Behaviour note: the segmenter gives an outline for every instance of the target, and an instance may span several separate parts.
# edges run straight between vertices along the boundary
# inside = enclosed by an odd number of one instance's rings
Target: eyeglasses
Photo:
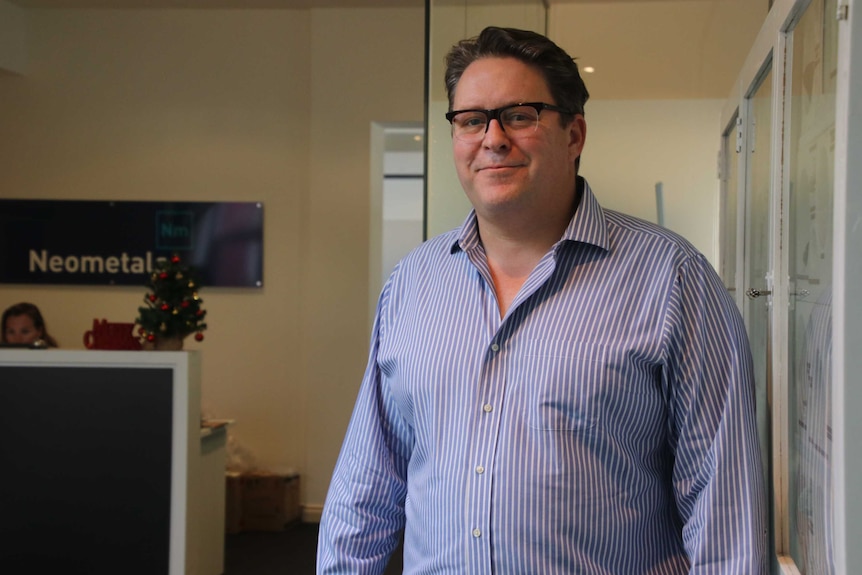
[[[549,104],[538,102],[519,103],[488,110],[475,109],[450,111],[445,116],[452,126],[453,137],[466,142],[476,142],[483,138],[492,120],[497,120],[504,132],[509,136],[526,134],[535,131],[538,125],[540,112],[544,110],[551,110],[563,114],[574,115],[571,111]]]

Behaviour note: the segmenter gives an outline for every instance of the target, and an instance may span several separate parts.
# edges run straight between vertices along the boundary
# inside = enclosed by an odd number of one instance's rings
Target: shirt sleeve
[[[765,489],[755,413],[754,380],[751,352],[742,319],[732,299],[709,263],[701,256],[687,259],[680,267],[670,304],[667,322],[668,352],[664,383],[669,394],[669,438],[674,455],[673,488],[682,525],[683,542],[691,563],[691,573],[701,575],[758,574],[766,572]]]
[[[389,558],[399,543],[404,524],[404,504],[407,488],[407,467],[412,439],[412,431],[402,418],[392,398],[383,385],[377,358],[381,335],[381,319],[387,292],[384,288],[374,325],[369,360],[342,448],[335,467],[321,518],[317,557],[317,574],[377,575],[384,572]]]

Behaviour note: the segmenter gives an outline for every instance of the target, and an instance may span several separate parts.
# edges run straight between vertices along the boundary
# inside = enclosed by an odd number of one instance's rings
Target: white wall
[[[587,136],[581,172],[590,182],[603,206],[656,222],[655,185],[660,180],[664,185],[664,225],[686,237],[717,267],[718,261],[717,233],[719,180],[717,174],[721,109],[767,13],[767,1],[744,0],[701,0],[696,2],[623,0],[614,2],[553,3],[549,11],[548,34],[584,67],[593,66],[596,72],[583,75],[591,96],[586,106]]]
[[[30,64],[27,75],[0,79],[4,105],[0,111],[0,123],[6,128],[0,136],[0,196],[17,198],[217,201],[256,200],[265,203],[264,289],[257,290],[201,289],[209,326],[204,343],[189,342],[186,347],[203,350],[203,406],[211,415],[238,420],[233,432],[256,453],[263,465],[303,468],[305,447],[301,442],[303,381],[297,374],[300,313],[297,277],[303,267],[300,251],[303,191],[307,186],[309,124],[285,109],[309,110],[309,16],[308,12],[37,10],[31,11]],[[24,300],[39,304],[51,329],[63,348],[82,348],[82,335],[95,318],[132,322],[144,293],[144,288],[68,286],[43,287],[0,285],[0,299],[5,305]]]
[[[664,226],[689,239],[717,267],[717,219],[719,183],[717,170],[720,141],[719,121],[724,100],[598,100],[588,102],[586,109],[587,135],[580,171],[589,182],[602,206],[656,222],[655,183],[661,181],[664,188]]]
[[[406,9],[313,10],[312,15],[311,64],[313,80],[311,88],[312,118],[310,188],[304,213],[309,218],[303,238],[307,273],[303,274],[303,314],[301,351],[308,393],[308,451],[306,461],[306,473],[317,481],[306,487],[306,503],[322,504],[367,359],[370,324],[368,317],[370,139],[371,121],[416,122],[424,118],[424,10]]]
[[[372,121],[423,121],[424,11],[420,8],[389,9],[256,10],[28,10],[30,63],[24,76],[0,75],[0,198],[228,201],[235,200],[263,201],[265,213],[263,289],[201,289],[209,327],[205,341],[186,345],[203,353],[203,409],[212,416],[236,419],[231,432],[265,469],[295,468],[303,475],[303,502],[322,503],[364,367],[368,342],[369,135]],[[37,302],[63,348],[82,349],[82,336],[96,317],[125,322],[134,318],[145,288],[0,285],[0,308],[22,300]]]

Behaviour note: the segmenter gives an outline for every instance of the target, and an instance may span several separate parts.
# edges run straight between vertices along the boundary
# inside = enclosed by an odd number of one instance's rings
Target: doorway
[[[370,293],[370,310],[372,319],[380,291],[397,262],[423,241],[424,235],[425,134],[422,123],[373,123],[372,128],[371,210],[369,263]]]

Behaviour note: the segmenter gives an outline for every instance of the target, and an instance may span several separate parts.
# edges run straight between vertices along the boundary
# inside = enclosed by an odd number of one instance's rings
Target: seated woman
[[[48,332],[42,315],[37,306],[31,303],[23,302],[5,309],[2,316],[2,331],[0,337],[3,344],[36,347],[57,347],[57,342]]]

